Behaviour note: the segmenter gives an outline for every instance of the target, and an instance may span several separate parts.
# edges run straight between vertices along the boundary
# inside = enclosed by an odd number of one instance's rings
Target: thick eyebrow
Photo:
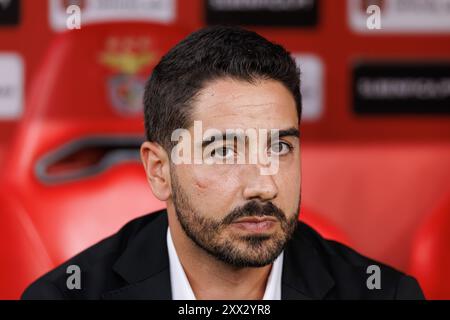
[[[292,137],[299,138],[300,134],[299,130],[295,127],[291,127],[291,128],[279,130],[278,132],[278,136],[279,138],[286,137]],[[222,140],[220,141],[228,141],[235,138],[239,141],[245,140],[247,143],[248,139],[248,138],[238,134],[234,133],[222,133]],[[214,136],[210,136],[203,140],[202,143],[202,148],[204,148],[208,145],[214,142],[215,142]],[[269,141],[271,138],[269,134],[268,139]]]
[[[242,141],[243,140],[247,141],[247,137],[243,136],[239,134],[233,133],[222,133],[222,140],[220,141],[229,141],[236,138],[238,141]],[[206,137],[206,139],[202,141],[202,148],[204,148],[208,145],[214,142],[217,142],[215,141],[215,137],[213,134],[212,136]]]
[[[300,134],[299,130],[297,128],[293,127],[290,128],[281,130],[279,130],[279,138],[286,137],[290,137],[288,136],[299,138]]]

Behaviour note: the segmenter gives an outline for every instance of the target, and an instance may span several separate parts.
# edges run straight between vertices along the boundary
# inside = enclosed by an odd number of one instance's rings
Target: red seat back
[[[450,192],[445,198],[424,220],[414,239],[410,264],[410,273],[414,275],[419,280],[427,298],[430,299],[450,299],[450,279],[448,275],[450,268]]]
[[[1,212],[0,255],[5,262],[0,267],[0,298],[17,298],[27,285],[37,277],[87,247],[115,232],[125,223],[135,217],[161,208],[165,205],[154,197],[148,186],[143,168],[139,161],[139,145],[144,139],[142,103],[143,86],[153,67],[164,53],[186,35],[187,31],[165,26],[163,34],[160,26],[141,23],[118,23],[83,27],[82,31],[70,31],[56,37],[32,83],[27,99],[26,112],[5,160],[4,174],[0,188],[2,196],[0,200]]]

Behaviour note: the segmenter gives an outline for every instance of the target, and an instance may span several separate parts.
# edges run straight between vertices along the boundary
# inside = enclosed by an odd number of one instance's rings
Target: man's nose
[[[244,198],[248,200],[258,198],[262,201],[269,201],[275,198],[278,193],[278,189],[272,175],[262,175],[257,165],[248,165],[252,168],[248,170],[253,172],[246,176],[247,183],[244,189],[243,194]]]

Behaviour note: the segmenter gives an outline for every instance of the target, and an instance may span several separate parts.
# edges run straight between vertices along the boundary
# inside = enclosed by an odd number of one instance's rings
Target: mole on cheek
[[[206,181],[198,180],[198,178],[195,182],[195,186],[200,189],[206,189],[207,185]]]

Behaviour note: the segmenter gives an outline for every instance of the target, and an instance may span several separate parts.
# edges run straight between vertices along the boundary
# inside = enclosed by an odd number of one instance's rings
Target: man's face
[[[269,133],[266,145],[260,144],[255,147],[269,155],[278,156],[278,166],[276,172],[270,175],[261,174],[261,168],[268,165],[259,161],[255,163],[233,163],[171,164],[172,199],[180,224],[188,236],[200,247],[218,259],[236,267],[259,267],[272,263],[281,252],[294,230],[297,221],[300,201],[300,148],[298,136],[298,119],[295,101],[291,94],[280,82],[272,80],[261,80],[251,83],[226,78],[211,82],[200,93],[194,103],[192,120],[201,121],[203,133],[210,129],[217,129],[224,133],[228,129],[254,130],[265,129],[270,133],[271,128],[279,130],[279,139],[270,139]],[[255,150],[250,147],[251,142],[247,141],[244,150],[237,150],[236,139],[204,142],[202,150],[208,149],[207,155],[214,159],[226,159],[236,157],[239,152],[245,152],[247,157]],[[190,127],[189,132],[194,137],[194,128]]]

